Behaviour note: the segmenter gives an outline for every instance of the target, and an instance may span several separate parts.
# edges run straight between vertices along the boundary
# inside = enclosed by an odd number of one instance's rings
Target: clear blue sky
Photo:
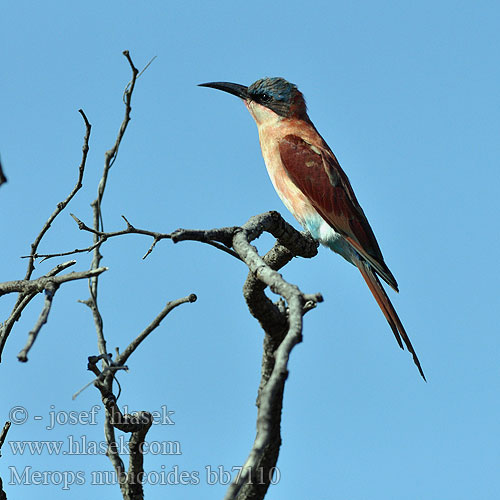
[[[324,248],[314,260],[295,259],[283,275],[309,293],[322,292],[326,301],[305,318],[304,342],[293,351],[283,413],[283,444],[278,465],[282,477],[267,495],[271,499],[310,498],[352,500],[452,500],[489,499],[498,495],[499,445],[498,197],[500,145],[499,3],[491,1],[351,2],[217,2],[181,1],[5,2],[0,21],[0,153],[9,183],[0,188],[1,281],[23,278],[26,263],[20,259],[46,219],[75,183],[84,129],[78,109],[83,107],[93,127],[84,186],[69,210],[88,223],[106,148],[112,145],[124,111],[120,96],[131,72],[121,52],[128,48],[138,68],[159,56],[138,82],[133,99],[132,120],[110,178],[103,209],[106,230],[122,229],[121,213],[137,226],[167,232],[179,227],[202,228],[242,224],[252,215],[274,209],[293,222],[272,188],[261,157],[255,124],[237,98],[195,86],[201,82],[223,80],[248,84],[264,76],[282,76],[297,84],[307,98],[310,116],[340,160],[375,231],[388,265],[399,281],[401,294],[390,293],[422,362],[429,383],[423,383],[407,352],[402,352],[357,270]],[[121,375],[123,390],[120,402],[135,410],[158,410],[166,404],[176,425],[155,425],[147,437],[154,442],[179,441],[182,455],[147,454],[145,470],[199,472],[200,485],[146,486],[146,498],[222,498],[226,486],[207,484],[206,467],[231,469],[244,461],[254,438],[262,333],[248,313],[241,294],[246,268],[228,256],[202,244],[161,242],[145,262],[140,259],[151,243],[146,237],[130,236],[108,242],[102,252],[109,271],[101,278],[100,300],[109,346],[123,348],[160,311],[166,301],[195,292],[200,300],[177,309],[130,360],[130,373]],[[91,313],[76,300],[88,298],[86,282],[67,285],[57,293],[49,323],[44,327],[26,365],[15,360],[41,308],[41,296],[26,312],[10,337],[0,369],[2,384],[1,421],[15,404],[29,410],[28,423],[10,428],[9,440],[62,441],[65,452],[70,438],[102,441],[102,411],[95,425],[59,425],[48,431],[50,412],[84,411],[101,402],[96,391],[88,388],[74,403],[70,396],[91,378],[86,369],[86,356],[97,353]],[[4,444],[0,470],[8,497],[88,499],[92,471],[111,469],[104,455],[15,454]],[[13,475],[8,466],[35,471],[82,471],[83,482],[64,492],[59,485],[21,487],[8,484]],[[51,253],[89,245],[89,236],[78,231],[67,211],[60,216],[40,249]],[[93,493],[121,499],[117,485]],[[0,302],[2,320],[7,316],[14,296]],[[41,275],[56,264],[51,260],[36,267]],[[76,269],[87,269],[89,256],[81,256]],[[264,251],[270,238],[256,244]]]

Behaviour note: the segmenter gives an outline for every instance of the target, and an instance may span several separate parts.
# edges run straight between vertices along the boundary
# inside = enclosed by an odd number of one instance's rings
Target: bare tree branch
[[[125,114],[113,147],[106,152],[102,177],[98,185],[98,189],[97,198],[92,202],[94,231],[98,231],[102,229],[103,225],[101,208],[109,172],[116,159],[120,145],[130,120],[131,106],[131,100],[137,78],[139,72],[134,65],[129,53],[126,49],[123,53],[130,65],[132,72],[132,78],[125,90],[123,98],[125,105]],[[93,315],[97,335],[99,352],[104,355],[107,351],[103,328],[103,321],[99,310],[97,301],[98,291],[98,280],[96,275],[89,282],[89,286],[90,298],[85,302],[91,310]],[[91,265],[91,269],[96,269],[100,266],[101,256],[100,249],[102,242],[98,234],[94,233],[93,250],[93,257]]]
[[[10,421],[6,421],[2,430],[0,433],[0,457],[2,456],[1,453],[1,449],[3,445],[7,435],[9,428],[10,430],[11,423]],[[5,492],[3,489],[3,483],[1,477],[0,479],[0,500],[7,500],[7,497]]]
[[[175,308],[187,302],[193,303],[197,300],[197,296],[194,294],[190,294],[189,296],[168,302],[165,307],[155,319],[133,340],[121,354],[116,357],[115,363],[119,366],[124,364],[130,356],[152,331],[158,327],[163,319]]]
[[[122,366],[107,366],[99,376],[85,385],[75,393],[74,393],[71,400],[74,400],[85,390],[92,385],[93,385],[98,381],[102,382],[105,378],[108,373],[115,372],[121,370],[128,371],[128,366],[124,365]]]
[[[126,88],[124,93],[125,115],[119,130],[115,143],[112,148],[105,153],[105,163],[103,171],[103,174],[98,186],[98,194],[94,203],[97,205],[99,213],[102,202],[109,172],[116,159],[120,145],[130,120],[131,106],[131,100],[137,78],[139,72],[133,63],[128,50],[124,50],[123,54],[127,59],[132,71],[132,78]],[[99,226],[95,228],[99,230]]]
[[[42,239],[51,226],[55,219],[64,209],[78,192],[82,186],[83,177],[89,148],[89,142],[91,130],[91,125],[82,109],[78,110],[84,121],[86,129],[83,142],[82,151],[82,157],[78,171],[78,178],[75,186],[65,200],[59,203],[56,208],[42,228],[42,229],[31,245],[31,250],[27,269],[24,281],[29,281],[34,270],[35,256],[39,245]],[[13,326],[14,322],[18,320],[23,310],[38,292],[34,293],[30,292],[26,293],[22,292],[19,296],[8,319],[2,324],[0,324],[0,360],[7,339]]]
[[[78,272],[74,272],[59,276],[45,276],[32,280],[19,280],[0,283],[0,296],[7,294],[16,292],[25,293],[38,293],[47,289],[48,287],[56,285],[58,286],[65,282],[89,278],[100,275],[100,274],[109,269],[106,267],[101,267],[99,268]]]
[[[264,292],[267,287],[265,283],[261,281],[250,271],[243,287],[243,294],[250,312],[259,322],[264,331],[269,335],[277,336],[285,334],[288,326],[286,315],[286,311],[281,311],[279,307],[270,300]],[[276,242],[272,249],[268,251],[264,258],[265,263],[273,270],[278,270],[288,263],[294,256],[287,248]]]
[[[158,327],[163,319],[174,309],[180,305],[188,302],[192,303],[197,300],[196,294],[191,294],[185,297],[168,302],[165,307],[158,315],[125,349],[121,354],[117,351],[116,359],[113,361],[110,354],[89,357],[89,362],[88,369],[92,371],[96,374],[96,379],[87,384],[73,395],[72,399],[74,399],[89,386],[98,382],[103,384],[106,375],[110,372],[115,372],[122,369],[129,370],[125,364],[130,356],[149,335],[153,331]],[[95,364],[101,359],[105,359],[108,366],[101,372]]]
[[[8,432],[10,428],[11,424],[11,422],[10,421],[6,421],[2,430],[0,433],[0,457],[2,456],[1,453],[1,448],[2,448]]]
[[[293,229],[274,211],[251,219],[233,236],[233,247],[248,266],[251,272],[274,292],[283,297],[288,305],[288,331],[273,354],[274,366],[266,366],[264,357],[263,369],[271,370],[269,376],[263,372],[267,379],[259,389],[257,425],[257,434],[252,448],[240,474],[228,488],[225,499],[264,498],[266,492],[272,478],[271,470],[276,464],[281,442],[280,431],[281,410],[284,387],[288,374],[288,360],[293,347],[302,340],[302,318],[304,314],[304,306],[308,299],[317,303],[323,300],[320,294],[305,296],[297,286],[288,283],[259,256],[251,242],[266,230],[275,236],[295,254],[299,252],[308,257],[315,255],[317,248],[316,244]],[[256,479],[262,477],[264,484]]]
[[[47,321],[48,317],[52,304],[53,298],[59,286],[58,284],[49,283],[45,289],[45,301],[44,306],[38,319],[33,329],[29,332],[27,342],[25,346],[19,353],[17,357],[19,361],[24,362],[28,361],[27,355],[32,347],[36,339],[41,328]]]
[[[258,409],[256,438],[241,472],[228,489],[225,500],[263,499],[271,482],[278,457],[281,443],[280,426],[284,387],[288,374],[288,360],[293,347],[302,340],[302,316],[323,300],[321,294],[305,294],[296,286],[285,281],[277,271],[295,256],[310,258],[316,255],[318,244],[306,233],[300,233],[284,221],[277,212],[269,212],[251,218],[241,227],[230,227],[205,231],[180,229],[169,234],[173,242],[188,241],[197,241],[210,244],[216,242],[234,250],[236,256],[248,266],[250,273],[244,288],[244,294],[251,312],[259,321],[266,332],[262,365],[262,373],[257,402]],[[278,238],[275,246],[262,258],[250,243],[265,231]],[[288,307],[280,302],[275,304],[263,293],[266,287],[284,299]]]
[[[99,356],[89,358],[89,368],[98,376],[94,383],[101,393],[101,397],[106,409],[106,416],[104,428],[106,441],[108,445],[107,454],[117,474],[123,498],[129,500],[143,498],[142,478],[143,472],[143,445],[146,434],[152,424],[152,416],[147,412],[141,412],[141,421],[136,425],[132,426],[132,416],[121,414],[112,391],[115,370],[121,367],[108,356],[102,318],[98,305],[98,277],[95,276],[89,280],[90,297],[84,303],[88,305],[92,312],[96,329]],[[81,229],[85,229],[93,234],[93,244],[86,249],[81,249],[70,253],[80,253],[84,251],[93,251],[91,269],[98,269],[102,258],[100,251],[101,245],[111,236],[103,233],[103,223],[102,204],[110,169],[116,160],[119,148],[130,120],[131,100],[136,81],[140,74],[134,64],[128,51],[123,51],[132,71],[132,79],[126,87],[124,93],[125,114],[113,147],[106,152],[102,177],[98,185],[97,196],[91,205],[93,210],[93,228],[88,227],[72,215]],[[137,347],[160,323],[163,318],[176,306],[187,301],[194,301],[196,297],[192,295],[185,300],[181,299],[168,304],[156,319],[133,341],[120,358],[121,366]],[[129,443],[130,455],[128,472],[126,472],[124,464],[118,453],[115,434],[115,428],[132,433]],[[133,233],[131,224],[124,218],[127,224],[127,231],[120,234]],[[154,241],[151,249],[162,236],[153,234]],[[98,360],[102,360],[103,369],[102,373],[97,367]],[[47,254],[44,258],[50,258],[52,254]]]
[[[132,500],[144,499],[143,482],[144,469],[143,462],[144,461],[143,452],[144,444],[146,435],[150,428],[153,422],[153,416],[148,412],[142,411],[135,416],[144,422],[142,428],[132,433],[129,443],[129,448],[130,452],[129,459],[129,465],[126,484],[127,489],[125,498]]]
[[[144,411],[133,414],[123,414],[117,404],[116,398],[108,387],[109,383],[101,381],[101,374],[96,364],[101,356],[89,357],[89,369],[99,376],[94,384],[101,394],[101,398],[106,410],[105,434],[108,445],[107,455],[115,469],[124,500],[134,500],[143,498],[143,490],[142,483],[144,471],[143,462],[143,447],[146,435],[153,422],[153,416],[148,412]],[[127,433],[132,433],[129,442],[129,467],[127,472],[118,452],[114,430],[115,428]]]
[[[47,254],[40,254],[36,253],[33,257],[36,259],[41,258],[40,262],[44,262],[44,261],[52,258],[72,255],[80,253],[89,253],[104,242],[104,239],[88,247],[80,249],[76,249],[69,251],[59,253]],[[21,256],[22,259],[31,258],[32,256]]]
[[[147,410],[131,415],[122,413],[117,403],[120,392],[115,396],[113,389],[116,371],[126,369],[127,360],[173,309],[182,304],[197,301],[194,294],[169,302],[150,324],[120,354],[117,349],[115,359],[108,353],[102,317],[98,307],[99,275],[107,269],[101,266],[101,247],[108,239],[128,234],[138,234],[152,238],[152,242],[143,259],[151,253],[159,241],[170,238],[173,243],[184,241],[198,241],[212,246],[242,261],[250,270],[243,289],[244,296],[251,313],[259,322],[265,332],[262,362],[262,370],[257,399],[257,430],[255,440],[240,473],[227,490],[224,500],[262,500],[266,495],[278,459],[281,443],[281,411],[290,355],[293,349],[302,339],[303,316],[323,300],[320,294],[305,294],[296,286],[287,281],[277,272],[296,256],[310,258],[316,255],[318,245],[308,234],[298,232],[275,211],[251,217],[242,227],[235,226],[204,231],[179,229],[171,233],[162,233],[134,227],[123,215],[127,227],[121,231],[104,232],[102,207],[110,170],[114,164],[131,116],[131,102],[136,82],[142,73],[136,68],[128,51],[123,51],[132,72],[132,76],[123,93],[124,115],[113,146],[105,153],[102,176],[98,184],[96,197],[92,204],[92,227],[88,226],[71,213],[79,228],[92,234],[92,245],[65,252],[38,254],[38,246],[55,219],[68,204],[81,187],[88,151],[91,126],[82,110],[80,112],[84,120],[86,128],[77,183],[66,199],[58,204],[31,246],[25,280],[0,283],[0,296],[15,292],[20,294],[8,320],[0,328],[0,354],[15,321],[37,293],[45,291],[45,301],[39,317],[29,334],[26,344],[17,357],[24,362],[42,327],[47,321],[55,294],[61,284],[71,280],[89,279],[89,298],[83,302],[91,309],[95,325],[99,355],[89,357],[88,369],[97,376],[91,383],[98,389],[105,407],[104,433],[108,447],[106,453],[117,474],[123,498],[129,500],[143,499],[142,477],[144,473],[143,454],[143,443],[154,419]],[[36,258],[45,259],[83,253],[92,251],[92,262],[89,270],[58,275],[76,261],[61,264],[40,278],[32,279]],[[115,429],[131,434],[129,441],[130,456],[127,470],[118,450]],[[267,231],[277,239],[274,245],[262,258],[251,243]],[[275,302],[265,293],[268,287],[279,299]],[[0,164],[0,184],[3,176]]]
[[[117,404],[117,399],[112,392],[112,384],[113,378],[108,376],[109,372],[113,372],[124,367],[124,363],[137,348],[173,309],[184,303],[196,301],[196,295],[192,294],[186,297],[169,302],[160,313],[143,332],[137,336],[121,354],[117,354],[115,362],[111,359],[110,355],[89,356],[88,368],[97,376],[93,383],[101,393],[101,398],[106,408],[105,431],[105,436],[108,446],[106,454],[110,460],[116,472],[123,498],[127,500],[132,500],[143,498],[142,478],[144,473],[143,458],[143,444],[147,433],[153,422],[152,415],[148,412],[140,412],[134,415],[122,414]],[[129,440],[129,447],[130,453],[128,471],[126,471],[125,466],[119,454],[116,442],[115,428],[132,434]],[[97,362],[106,357],[106,365],[102,373],[97,366]]]
[[[23,298],[12,311],[8,319],[2,324],[0,324],[0,358],[9,334],[12,329],[14,324],[19,318],[23,310],[28,304],[39,292],[31,292],[33,293],[23,294]],[[49,277],[54,276],[60,272],[73,265],[76,264],[75,259],[67,262],[59,264],[45,275],[45,277]]]
[[[0,162],[0,186],[8,181],[3,171],[1,161]]]
[[[30,331],[27,344],[23,350],[19,353],[18,358],[21,361],[27,361],[26,355],[36,338],[41,328],[46,322],[51,307],[53,296],[60,285],[66,282],[82,279],[87,279],[100,274],[109,268],[103,267],[97,269],[70,273],[60,276],[55,276],[55,274],[76,263],[76,261],[69,262],[60,264],[46,275],[33,280],[19,280],[0,283],[0,296],[12,293],[19,292],[23,298],[13,310],[10,316],[6,322],[0,326],[0,353],[2,352],[7,338],[15,321],[19,318],[22,311],[31,300],[40,292],[45,291],[46,295],[45,305],[39,318],[34,328]]]
[[[79,168],[79,175],[75,186],[68,196],[62,202],[58,203],[56,209],[51,215],[34,241],[31,245],[31,257],[28,264],[28,268],[25,276],[25,280],[31,279],[30,278],[34,269],[34,256],[41,241],[55,219],[64,209],[69,203],[80,189],[81,189],[86,162],[89,149],[89,141],[91,130],[91,126],[83,110],[80,108],[79,112],[82,116],[85,123],[86,131],[82,148],[82,159]]]
[[[185,240],[198,241],[206,243],[218,249],[227,253],[240,260],[240,258],[232,249],[220,244],[222,243],[230,245],[230,237],[231,231],[237,228],[223,228],[210,231],[186,230],[178,230],[173,233],[162,233],[144,229],[137,228],[130,223],[125,216],[121,215],[127,225],[126,229],[112,232],[105,232],[97,230],[88,226],[79,219],[74,214],[70,214],[78,225],[79,229],[89,232],[99,237],[97,243],[90,247],[69,252],[62,254],[67,255],[91,250],[108,239],[111,238],[128,234],[137,234],[149,236],[153,238],[153,243],[143,257],[144,260],[152,251],[158,242],[164,239],[171,239],[175,242]],[[48,255],[38,255],[38,257],[50,258],[54,256],[58,256],[58,254],[50,254]],[[177,236],[180,231],[180,240]]]

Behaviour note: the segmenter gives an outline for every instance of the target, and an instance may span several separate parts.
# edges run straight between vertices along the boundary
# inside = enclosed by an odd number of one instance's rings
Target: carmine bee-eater
[[[297,87],[280,77],[260,79],[248,87],[228,82],[218,82],[204,83],[199,86],[209,87],[230,93],[242,99],[257,124],[262,152],[270,178],[281,200],[303,227],[318,241],[343,257],[358,268],[387,320],[401,349],[404,341],[421,375],[425,379],[420,363],[409,338],[394,308],[381,283],[379,277],[398,292],[398,284],[385,262],[374,234],[349,182],[336,157],[318,132],[308,116],[304,97]]]

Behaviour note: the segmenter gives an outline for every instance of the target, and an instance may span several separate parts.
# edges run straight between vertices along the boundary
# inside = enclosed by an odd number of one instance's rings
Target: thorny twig
[[[145,259],[152,251],[158,242],[164,239],[171,239],[175,240],[179,232],[185,230],[178,230],[173,233],[163,233],[137,228],[130,223],[125,216],[121,215],[127,225],[126,229],[110,232],[99,231],[90,227],[80,220],[74,214],[70,214],[78,225],[79,229],[89,232],[99,237],[98,243],[86,249],[79,249],[72,252],[67,252],[64,255],[91,250],[108,239],[111,238],[128,234],[136,234],[149,236],[153,238],[153,243],[142,258]],[[189,231],[190,238],[185,238],[197,241],[201,241],[210,245],[240,260],[240,258],[234,251],[217,241],[217,235],[212,236],[214,238],[206,237],[208,231],[198,231]],[[50,258],[58,254],[49,254],[47,255],[39,255],[39,257]],[[215,232],[225,231],[226,229],[233,230],[237,228],[224,228],[221,230],[212,230]],[[201,239],[195,238],[198,234]]]

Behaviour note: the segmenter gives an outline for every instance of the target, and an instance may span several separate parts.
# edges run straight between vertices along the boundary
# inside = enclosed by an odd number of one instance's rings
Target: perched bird
[[[374,234],[349,182],[336,157],[318,132],[308,116],[304,97],[295,85],[282,78],[275,77],[260,79],[248,87],[228,82],[215,82],[200,84],[200,86],[214,88],[234,95],[242,99],[257,124],[261,148],[270,178],[281,200],[303,227],[318,241],[343,257],[358,268],[387,320],[401,349],[404,342],[424,380],[425,376],[410,340],[394,308],[381,283],[379,277],[398,292],[398,284],[385,262]]]

